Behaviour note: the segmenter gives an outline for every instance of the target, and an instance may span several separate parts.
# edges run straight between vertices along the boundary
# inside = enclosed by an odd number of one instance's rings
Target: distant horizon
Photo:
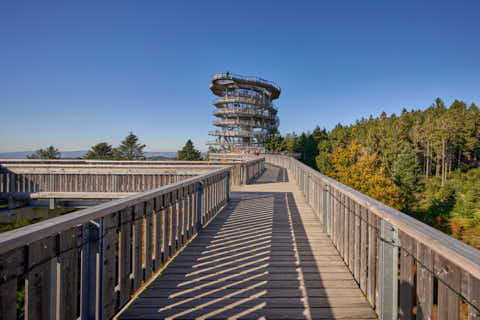
[[[51,145],[46,145],[48,146],[45,146],[35,150],[31,150],[11,151],[0,151],[0,154],[9,153],[20,153],[35,152],[40,149],[43,148],[49,147]],[[61,153],[64,152],[88,152],[89,149],[69,150],[61,150],[58,148],[57,148]],[[144,153],[168,153],[175,152],[175,153],[179,150],[171,151],[155,151],[145,150]]]
[[[281,135],[284,136],[289,133],[294,133],[299,134],[303,132],[312,131],[318,126],[329,131],[333,129],[336,125],[340,124],[344,126],[350,126],[355,124],[355,122],[361,120],[362,118],[367,119],[371,116],[375,118],[380,116],[383,111],[380,111],[376,114],[361,115],[361,117],[354,119],[351,122],[347,123],[340,121],[331,125],[331,127],[328,127],[317,124],[310,128],[300,128],[297,130],[283,132],[279,130]],[[404,108],[408,111],[421,110],[425,110],[433,104],[436,98],[440,98],[445,104],[447,108],[456,100],[463,101],[468,106],[475,104],[480,108],[480,98],[478,102],[474,101],[468,101],[458,98],[452,98],[451,101],[443,99],[442,97],[436,97],[431,103],[425,106],[414,108],[402,107],[395,111],[385,113],[389,116],[395,114],[399,116]],[[8,151],[3,151],[0,145],[0,154],[13,153],[33,153],[40,149],[46,148],[52,145],[58,149],[59,149],[60,153],[65,152],[87,152],[93,146],[98,143],[107,141],[102,141],[99,140],[87,148],[67,150],[62,150],[54,144],[45,144],[33,150]],[[153,151],[148,149],[143,152],[147,153],[177,153],[185,144],[188,139],[195,140],[192,138],[188,138],[174,150],[164,151]],[[202,144],[198,145],[194,143],[195,148],[204,153],[208,153],[208,146]],[[109,143],[114,147],[120,143],[120,141],[117,143]],[[140,136],[138,141],[145,144]],[[150,147],[147,144],[146,148]]]

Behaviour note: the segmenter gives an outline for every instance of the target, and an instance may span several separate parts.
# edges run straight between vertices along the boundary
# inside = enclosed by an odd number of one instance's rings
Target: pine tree
[[[60,151],[53,146],[52,145],[45,149],[41,149],[37,150],[34,154],[28,155],[27,156],[28,159],[60,159],[61,154]]]
[[[297,137],[295,133],[296,132],[294,132],[286,135],[285,139],[286,151],[291,152],[296,152],[297,146]]]
[[[87,153],[84,159],[110,160],[114,158],[114,150],[111,145],[105,142],[101,142],[91,147],[91,148]]]
[[[393,181],[399,188],[401,197],[404,199],[404,210],[409,210],[415,201],[415,197],[414,193],[419,190],[419,179],[422,170],[418,162],[417,157],[414,151],[408,143],[405,143],[402,152],[398,156],[393,165]]]
[[[177,156],[176,159],[179,160],[193,161],[202,160],[201,156],[201,152],[195,149],[193,142],[189,139],[188,139],[185,145],[182,149],[177,152]]]
[[[267,141],[265,145],[266,150],[274,152],[278,152],[285,151],[286,149],[284,138],[282,137],[277,129],[271,131],[269,135]]]
[[[141,160],[145,159],[143,152],[143,149],[147,146],[139,143],[139,138],[132,132],[130,132],[117,148],[114,150],[115,158],[119,160]]]

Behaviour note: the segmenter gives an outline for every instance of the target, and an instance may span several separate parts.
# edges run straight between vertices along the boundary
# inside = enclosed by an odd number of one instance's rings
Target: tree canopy
[[[37,150],[34,154],[28,155],[27,156],[28,159],[60,159],[61,155],[60,151],[52,145],[45,149],[41,149]]]
[[[147,145],[139,143],[139,138],[131,131],[114,151],[114,155],[115,159],[122,160],[143,160],[145,159],[144,155],[143,150]]]
[[[299,153],[302,162],[380,201],[397,208],[458,238],[480,248],[480,203],[479,180],[471,177],[479,177],[478,172],[480,168],[480,109],[473,103],[469,105],[457,99],[449,107],[440,99],[436,99],[430,106],[423,110],[401,110],[400,115],[382,112],[379,116],[359,119],[354,124],[346,126],[339,124],[329,131],[316,127],[312,132],[292,133],[275,137],[271,144],[276,148]],[[465,238],[465,232],[473,235]],[[273,142],[284,140],[283,144]]]
[[[192,141],[188,139],[185,145],[182,149],[177,152],[177,160],[182,160],[193,161],[202,160],[201,153],[201,152],[196,149],[195,148]]]
[[[112,160],[114,157],[114,150],[112,146],[106,142],[101,142],[91,147],[91,148],[87,153],[85,157],[85,159],[89,159],[108,160]]]

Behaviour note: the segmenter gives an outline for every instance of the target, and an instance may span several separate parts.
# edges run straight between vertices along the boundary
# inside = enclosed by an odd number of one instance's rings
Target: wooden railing
[[[308,167],[292,157],[265,155],[266,161],[288,169],[313,209],[323,223],[323,231],[328,234],[363,292],[378,314],[381,319],[412,319],[416,314],[416,319],[431,319],[435,313],[438,319],[459,319],[468,313],[468,319],[478,319],[480,315],[480,251],[465,244],[405,214],[387,206],[334,180]]]
[[[0,319],[17,319],[23,311],[26,319],[109,319],[120,310],[144,284],[150,280],[199,230],[215,216],[228,201],[232,167],[225,167],[207,173],[165,186],[38,223],[12,231],[0,234]],[[246,165],[247,179],[253,176],[263,161]]]
[[[265,158],[257,158],[255,159],[246,161],[243,166],[243,183],[241,184],[249,184],[263,173],[265,169]]]
[[[133,161],[129,162],[125,161],[70,160],[0,160],[0,198],[5,198],[18,196],[25,197],[24,193],[53,192],[95,192],[99,193],[106,192],[143,192],[215,170],[231,163],[231,184],[245,184],[248,178],[242,173],[245,171],[257,173],[257,169],[251,167],[258,167],[260,162],[264,162],[263,158],[256,158],[252,160],[236,163],[221,161]]]

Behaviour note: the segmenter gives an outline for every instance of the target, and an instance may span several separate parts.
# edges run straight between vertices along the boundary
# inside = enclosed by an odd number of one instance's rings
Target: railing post
[[[83,225],[82,240],[83,246],[82,250],[81,283],[81,319],[94,320],[101,320],[102,314],[102,303],[101,298],[102,286],[103,248],[103,219],[100,219],[101,222],[91,221],[87,224]]]
[[[310,204],[310,178],[309,173],[306,173],[305,190],[305,197],[307,201],[308,204]]]
[[[380,296],[380,319],[385,320],[396,320],[398,315],[398,248],[399,244],[398,229],[383,219],[382,218],[381,223],[380,237],[381,236],[381,257],[380,265],[381,263],[380,275],[381,279]]]
[[[197,194],[196,212],[197,222],[197,233],[199,233],[201,231],[202,227],[202,206],[203,190],[204,188],[202,183],[198,183]]]
[[[226,191],[226,201],[229,202],[230,200],[230,188],[231,178],[231,174],[229,170],[227,173]]]
[[[55,178],[54,174],[50,173],[49,176],[49,190],[47,191],[54,192],[55,192]]]
[[[325,183],[323,189],[323,232],[326,233],[328,232],[328,222],[329,224],[328,217],[328,184]]]

